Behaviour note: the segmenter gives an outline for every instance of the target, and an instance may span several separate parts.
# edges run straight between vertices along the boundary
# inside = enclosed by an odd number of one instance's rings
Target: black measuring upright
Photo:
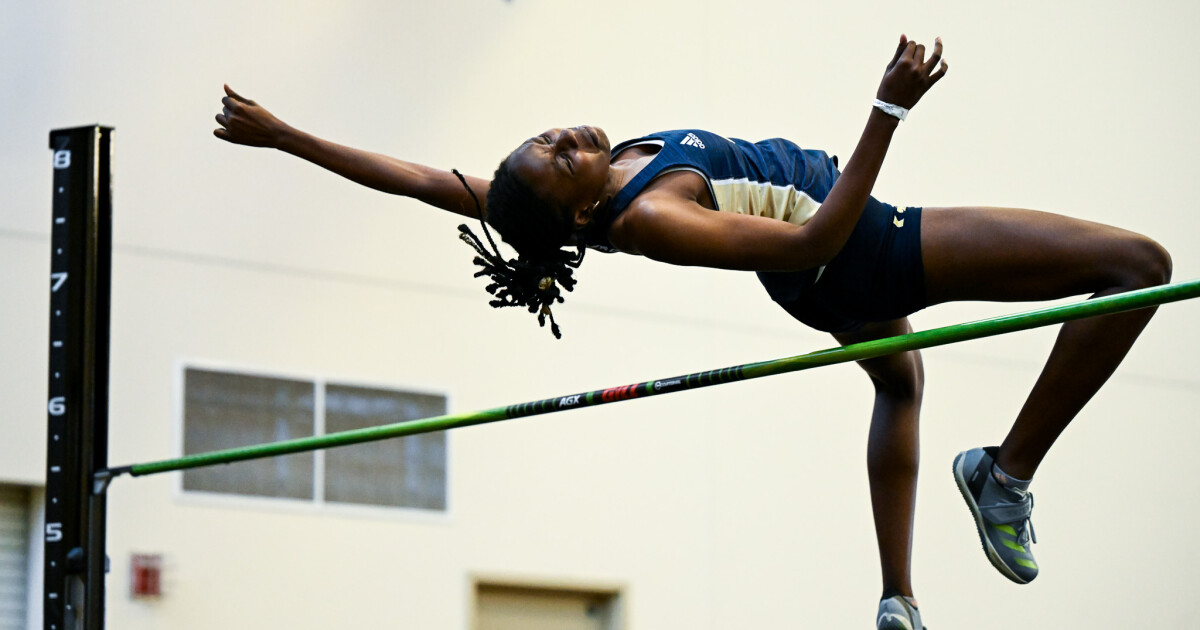
[[[105,527],[105,482],[96,475],[107,467],[108,421],[109,341],[112,218],[111,185],[111,128],[98,126],[53,130],[50,135],[53,170],[53,212],[51,242],[49,368],[44,571],[44,630],[101,630],[104,621]]]

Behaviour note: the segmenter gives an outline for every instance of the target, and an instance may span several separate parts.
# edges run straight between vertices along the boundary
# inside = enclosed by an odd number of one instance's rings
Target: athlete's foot
[[[973,516],[987,557],[1002,575],[1019,584],[1025,584],[1036,578],[1039,571],[1030,548],[1030,542],[1036,542],[1030,517],[1034,498],[1027,488],[1027,483],[1005,478],[1003,484],[997,479],[993,466],[998,450],[997,446],[973,449],[959,454],[954,460],[953,469],[957,484]]]
[[[925,630],[915,599],[899,595],[881,600],[877,615],[877,630]]]

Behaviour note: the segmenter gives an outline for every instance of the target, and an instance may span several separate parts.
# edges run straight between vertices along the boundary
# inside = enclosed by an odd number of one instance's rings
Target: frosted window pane
[[[311,436],[314,423],[314,385],[309,382],[187,368],[185,374],[184,453],[189,454]],[[313,453],[291,455],[184,471],[184,490],[305,499],[313,499]]]
[[[444,510],[446,505],[446,443],[444,431],[332,449],[326,452],[325,501],[335,502]],[[331,433],[441,415],[446,411],[445,397],[440,396],[330,384],[326,388],[326,432]]]

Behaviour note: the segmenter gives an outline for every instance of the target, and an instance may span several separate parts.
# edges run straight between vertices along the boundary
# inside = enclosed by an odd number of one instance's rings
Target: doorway
[[[619,590],[610,588],[596,589],[500,583],[492,581],[476,581],[474,592],[475,630],[620,630]]]

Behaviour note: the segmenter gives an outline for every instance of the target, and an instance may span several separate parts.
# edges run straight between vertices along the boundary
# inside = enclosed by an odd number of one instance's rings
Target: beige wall
[[[951,71],[900,128],[875,194],[898,203],[1025,205],[1116,224],[1152,235],[1173,251],[1179,280],[1197,276],[1199,216],[1191,200],[1198,142],[1195,30],[1200,8],[1181,2],[1012,3],[948,2],[923,6],[795,2],[582,2],[451,0],[440,2],[84,3],[55,1],[0,7],[0,190],[0,480],[33,483],[42,477],[50,177],[46,137],[51,128],[99,122],[117,127],[111,461],[120,464],[172,456],[177,446],[175,371],[187,360],[446,391],[457,412],[810,351],[832,344],[772,307],[749,274],[670,268],[635,259],[590,255],[576,293],[556,311],[567,338],[557,343],[524,313],[491,312],[451,218],[352,185],[285,156],[224,145],[209,135],[224,81],[310,131],[353,145],[484,176],[522,138],[553,125],[594,123],[619,139],[663,128],[696,126],[747,139],[780,135],[848,157],[898,33],[945,40]],[[110,497],[110,625],[123,628],[334,627],[385,623],[409,628],[465,628],[471,574],[627,585],[627,619],[633,629],[867,625],[879,584],[862,459],[871,391],[855,368],[843,366],[674,396],[459,431],[451,435],[452,507],[447,519],[305,510],[278,504],[200,501],[179,496],[173,475],[116,482]],[[1001,439],[1054,336],[1041,330],[930,351],[914,578],[928,623],[937,628],[1183,627],[1190,622],[1200,548],[1190,530],[1200,507],[1200,484],[1190,467],[1200,400],[1195,303],[1165,307],[1115,379],[1058,445],[1037,480],[1040,579],[1016,588],[989,568],[948,471],[955,452]],[[164,553],[168,596],[153,605],[129,600],[124,576],[132,551]],[[920,329],[1018,310],[1016,305],[944,306],[913,317]]]

